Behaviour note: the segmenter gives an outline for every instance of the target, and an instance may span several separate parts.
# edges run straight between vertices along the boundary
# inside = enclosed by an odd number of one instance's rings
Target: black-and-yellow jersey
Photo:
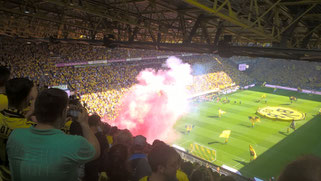
[[[65,124],[61,129],[61,130],[67,134],[70,134],[70,129],[72,122],[72,120],[68,119],[70,120],[67,120]]]
[[[0,94],[0,111],[1,111],[8,108],[8,99],[6,95],[1,93]]]
[[[8,162],[6,154],[6,146],[7,140],[12,131],[17,128],[28,128],[36,123],[29,121],[28,121],[24,116],[19,110],[11,109],[6,109],[2,111],[0,113],[0,161],[1,166],[2,165],[8,165]]]

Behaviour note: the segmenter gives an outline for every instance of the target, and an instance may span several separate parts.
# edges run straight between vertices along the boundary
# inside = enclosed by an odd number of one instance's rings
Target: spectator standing
[[[313,156],[304,156],[294,161],[287,165],[280,175],[277,181],[321,181],[321,160],[319,157]]]
[[[179,159],[177,156],[177,152],[171,147],[165,144],[159,144],[154,147],[148,155],[148,159],[152,172],[151,176],[146,176],[139,180],[142,181],[160,181],[177,180],[176,175],[176,173],[179,167]]]
[[[101,153],[100,157],[86,164],[85,165],[85,174],[84,181],[98,181],[99,176],[99,172],[103,171],[104,163],[105,158],[103,157],[107,157],[108,152],[109,148],[108,142],[104,134],[100,131],[99,131],[101,123],[101,119],[98,115],[94,114],[89,117],[88,122],[90,129],[92,130],[96,137],[99,143],[100,147],[100,153]]]
[[[139,135],[135,137],[134,140],[132,148],[132,154],[130,158],[129,159],[130,167],[133,175],[132,180],[133,181],[137,181],[143,177],[151,175],[151,171],[152,172],[148,162],[147,156],[144,152],[145,148],[147,144],[145,136]]]
[[[35,114],[37,121],[37,125],[26,129],[15,129],[11,134],[8,140],[7,149],[11,173],[12,173],[12,180],[18,180],[22,181],[26,180],[41,181],[39,180],[53,181],[68,180],[72,181],[77,180],[77,169],[79,165],[98,158],[100,154],[99,144],[95,136],[89,127],[88,122],[88,115],[85,109],[82,109],[78,121],[81,126],[84,137],[64,134],[60,129],[64,125],[66,117],[68,98],[67,94],[63,91],[59,89],[48,89],[41,92],[37,98],[35,104]]]
[[[107,168],[106,172],[109,179],[109,181],[126,181],[130,180],[131,173],[129,172],[128,157],[128,147],[125,145],[121,144],[117,144],[112,146],[108,154]]]
[[[0,111],[1,111],[8,108],[8,99],[5,92],[5,85],[9,79],[10,77],[10,72],[6,67],[2,66],[0,66]]]
[[[36,88],[33,84],[33,82],[27,79],[23,78],[16,78],[8,81],[6,85],[6,93],[8,100],[8,108],[1,111],[0,114],[0,156],[0,161],[1,165],[0,169],[3,180],[10,180],[9,164],[6,151],[6,146],[8,138],[12,131],[16,128],[27,128],[33,125],[35,122],[27,121],[22,112],[28,105],[28,104],[37,94]]]

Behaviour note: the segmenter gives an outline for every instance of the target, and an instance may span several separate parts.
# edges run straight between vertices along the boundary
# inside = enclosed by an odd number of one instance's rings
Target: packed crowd
[[[75,75],[75,79],[70,82],[72,86],[75,86],[75,90],[82,95],[80,99],[86,104],[92,113],[93,110],[101,116],[105,116],[108,120],[114,120],[117,116],[117,105],[119,105],[121,99],[125,93],[129,91],[131,87],[135,84],[135,78],[141,70],[144,70],[145,68],[162,69],[162,63],[152,65],[120,65],[101,67],[91,67],[79,68],[70,71],[72,75]],[[224,72],[225,67],[215,62],[209,62],[213,59],[204,58],[202,55],[185,60],[183,57],[183,61],[192,64],[198,64],[203,67],[207,66],[204,64],[211,64],[211,68],[204,71],[200,74],[195,74],[193,77],[193,83],[187,87],[191,95],[215,89],[223,89],[227,87],[231,87],[235,83],[229,75]],[[243,78],[236,77],[243,81]],[[81,73],[86,71],[86,75]],[[86,78],[81,79],[84,75]],[[62,73],[65,75],[69,73]],[[117,67],[117,71],[113,71],[116,69]],[[229,67],[227,68],[234,69]]]
[[[9,80],[8,71],[1,66],[0,87],[0,124],[1,154],[0,179],[5,180],[135,180],[196,180],[234,180],[233,177],[221,175],[219,170],[214,170],[196,163],[184,162],[174,149],[161,141],[155,140],[153,144],[146,143],[146,138],[142,135],[134,136],[127,130],[120,130],[100,121],[100,117],[106,115],[111,119],[115,119],[117,115],[117,106],[122,97],[135,83],[135,78],[141,70],[146,68],[163,69],[161,60],[154,63],[114,63],[107,66],[83,67],[70,67],[56,68],[55,63],[74,61],[81,61],[162,55],[167,52],[120,49],[111,51],[104,48],[85,45],[51,44],[44,43],[27,45],[23,40],[14,40],[1,36],[0,50],[1,64],[11,68],[11,77],[17,77]],[[235,83],[239,85],[248,85],[254,80],[244,73],[239,72],[228,60],[223,60],[211,55],[197,55],[199,56],[182,57],[183,61],[191,64],[193,69],[194,81],[188,88],[192,94],[214,89],[223,89]],[[52,86],[66,84],[81,96],[82,105],[74,100],[69,100],[64,92],[58,89],[48,89],[48,85]],[[309,73],[312,81],[319,81],[314,71]],[[318,159],[312,158],[315,168],[320,168]],[[88,116],[87,110],[95,114]],[[63,134],[59,129],[63,130],[67,134]],[[309,70],[303,67],[304,72]],[[286,173],[283,180],[287,178]]]
[[[119,49],[109,50],[103,47],[95,47],[87,45],[51,44],[44,43],[36,44],[27,44],[22,40],[17,40],[13,41],[5,37],[1,37],[1,57],[4,63],[12,68],[14,77],[28,77],[33,80],[39,87],[67,85],[74,91],[81,96],[82,102],[86,103],[91,113],[95,112],[101,116],[105,116],[112,121],[117,115],[117,108],[123,95],[136,83],[135,79],[139,72],[145,68],[162,69],[162,62],[158,60],[154,64],[146,63],[112,63],[106,66],[74,67],[63,67],[57,68],[54,64],[62,62],[68,62],[107,59],[118,59],[134,57],[148,57],[167,54],[163,52],[139,50]],[[321,81],[318,75],[319,71],[316,69],[321,66],[316,63],[306,64],[303,62],[275,60],[257,61],[252,65],[248,74],[236,70],[237,66],[229,60],[219,58],[212,55],[196,55],[190,56],[182,57],[183,61],[192,64],[194,76],[193,84],[187,87],[191,95],[215,89],[223,89],[234,84],[242,86],[248,85],[254,82],[267,82],[273,84],[305,88],[316,89],[320,88]],[[172,52],[166,52],[169,54],[175,54]]]
[[[153,56],[164,55],[165,52],[138,50],[118,49],[110,50],[100,47],[95,47],[87,45],[51,44],[42,43],[38,44],[27,44],[22,40],[13,40],[2,36],[2,40],[0,46],[2,50],[0,55],[4,63],[12,69],[13,77],[27,77],[34,81],[40,87],[64,85],[68,85],[76,94],[81,95],[81,101],[85,103],[91,113],[95,112],[101,116],[104,116],[113,121],[117,115],[117,107],[122,97],[136,82],[136,77],[144,68],[162,69],[163,61],[156,61],[151,65],[149,60],[142,63],[114,63],[107,66],[73,67],[56,67],[55,63],[66,62],[83,61],[105,59],[117,59],[135,57],[149,57]],[[236,71],[234,67],[214,61],[216,57],[205,55],[198,55],[200,56],[183,57],[184,62],[201,66],[203,70],[195,74],[193,84],[187,87],[190,91],[191,95],[213,89],[221,89],[231,86],[235,79],[236,83],[245,80],[250,80],[249,77],[244,78],[244,75],[234,73]],[[170,55],[174,53],[170,52],[166,53]]]
[[[60,180],[105,181],[197,181],[235,181],[235,176],[220,175],[220,169],[214,170],[196,163],[184,162],[179,154],[174,148],[159,140],[155,140],[151,145],[146,142],[146,138],[142,135],[133,136],[128,130],[120,130],[100,121],[100,117],[96,114],[89,116],[86,110],[77,99],[69,99],[67,93],[62,90],[53,88],[44,89],[38,93],[36,84],[27,78],[14,78],[9,80],[10,72],[6,67],[0,66],[0,104],[2,109],[0,113],[0,139],[1,143],[0,148],[1,155],[0,160],[0,180],[43,180],[56,181]],[[304,157],[289,164],[281,174],[277,181],[287,181],[295,179],[308,181],[321,180],[319,173],[321,166],[321,160],[316,157]]]
[[[89,116],[86,110],[77,99],[69,99],[65,91],[53,88],[45,89],[38,92],[37,87],[32,81],[26,78],[14,78],[9,80],[10,71],[2,66],[0,70],[1,105],[0,124],[1,128],[0,139],[2,143],[0,149],[1,153],[0,164],[0,180],[85,180],[92,181],[97,180],[120,181],[160,181],[174,181],[201,180],[216,180],[233,179],[232,177],[221,175],[198,165],[190,167],[190,163],[184,162],[174,148],[159,140],[155,140],[152,145],[146,143],[146,138],[142,135],[133,136],[128,130],[120,130],[116,127],[112,127],[106,123],[101,122],[100,117],[96,114]]]
[[[296,61],[282,60],[268,59],[257,61],[254,65],[250,66],[249,75],[254,78],[259,82],[267,82],[270,84],[279,85],[298,88],[297,87],[304,88],[310,90],[321,90],[321,80],[320,76],[321,68],[321,63],[315,62]]]
[[[134,50],[126,49],[114,49],[112,50],[102,46],[91,46],[84,44],[76,44],[72,46],[68,44],[55,44],[48,47],[50,52],[51,56],[58,57],[57,63],[66,62],[79,62],[97,60],[115,60],[131,58],[144,57],[152,57],[166,55],[175,55],[175,52],[167,52],[152,50],[143,50],[138,49]]]

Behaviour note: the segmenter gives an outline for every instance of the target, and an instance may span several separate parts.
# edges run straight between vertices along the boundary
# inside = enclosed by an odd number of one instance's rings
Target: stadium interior
[[[137,142],[137,135],[143,135],[147,141],[142,152],[147,155],[163,141],[176,150],[181,160],[178,170],[186,176],[173,179],[178,181],[263,180],[284,180],[285,170],[288,165],[302,156],[311,155],[321,159],[320,129],[321,125],[321,0],[315,0],[55,0],[0,0],[0,66],[8,68],[11,74],[10,78],[26,78],[33,81],[40,93],[52,88],[62,89],[88,111],[89,115],[98,115],[101,119],[100,131],[108,143],[108,156],[121,145],[125,147],[126,154],[99,160],[100,164],[106,164],[108,168],[98,171],[94,180],[78,174],[77,180],[137,181],[142,178],[132,178],[135,170],[126,168]],[[17,180],[14,171],[10,179],[10,168],[5,172],[0,163],[0,180]],[[0,129],[1,153],[5,152],[8,136],[4,136]],[[37,122],[33,112],[26,111],[24,115],[27,120]],[[69,135],[72,128],[66,124],[61,129]],[[28,110],[33,110],[31,101]],[[5,125],[3,118],[0,126]]]

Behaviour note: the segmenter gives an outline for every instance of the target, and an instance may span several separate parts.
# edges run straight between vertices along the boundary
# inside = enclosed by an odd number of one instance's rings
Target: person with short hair
[[[100,157],[95,160],[92,161],[85,164],[85,170],[84,168],[85,173],[83,181],[98,181],[99,177],[99,172],[102,172],[104,169],[105,160],[107,156],[109,148],[109,145],[107,140],[103,133],[100,130],[100,125],[102,124],[100,116],[96,114],[89,116],[88,121],[89,126],[95,135],[100,145],[100,150],[101,154]]]
[[[132,145],[133,141],[133,136],[129,130],[127,129],[122,130],[118,131],[114,137],[114,143],[112,144],[123,144],[127,146],[129,149]]]
[[[21,112],[28,107],[31,101],[35,99],[38,93],[37,94],[37,89],[33,82],[30,80],[26,78],[16,78],[9,80],[6,85],[6,92],[8,99],[8,105],[9,109],[17,109]]]
[[[116,144],[111,147],[108,153],[108,160],[107,162],[106,171],[108,178],[109,181],[126,181],[130,180],[130,177],[131,175],[129,171],[128,158],[129,154],[128,153],[128,146],[123,144]]]
[[[148,162],[147,157],[147,156],[144,152],[144,150],[147,145],[146,139],[145,137],[141,135],[137,135],[134,139],[132,149],[132,154],[129,159],[129,162],[132,174],[132,181],[137,181],[142,178],[151,174],[151,169]]]
[[[1,111],[0,114],[0,143],[1,141],[0,148],[0,165],[5,165],[3,166],[8,167],[9,165],[6,152],[6,146],[7,140],[12,131],[17,128],[28,128],[36,123],[27,120],[21,111],[27,107],[29,102],[36,96],[37,92],[35,87],[32,81],[28,79],[24,78],[16,78],[8,81],[6,85],[6,92],[8,99],[8,108]]]
[[[142,181],[161,181],[176,180],[176,173],[179,167],[179,163],[180,161],[178,157],[177,158],[177,153],[174,148],[171,147],[165,144],[159,144],[154,147],[148,155],[148,159],[152,172],[151,176],[146,176],[139,180]]]
[[[281,173],[277,180],[278,181],[321,181],[321,159],[318,157],[310,155],[306,156],[304,156],[294,161],[287,165]]]
[[[8,99],[5,92],[5,86],[10,77],[10,73],[9,69],[8,69],[4,66],[0,66],[0,111],[1,111],[8,108]]]
[[[95,136],[89,127],[88,122],[88,115],[85,108],[79,109],[79,116],[77,120],[81,126],[84,137],[64,134],[60,129],[64,124],[66,119],[68,99],[67,93],[60,89],[50,88],[52,89],[43,90],[38,96],[35,102],[35,114],[37,121],[37,125],[29,128],[21,129],[15,129],[11,134],[8,140],[7,147],[10,168],[12,175],[12,180],[27,181],[31,180],[36,181],[41,180],[52,181],[77,180],[77,170],[80,165],[86,163],[99,157],[100,153],[100,149],[99,144]]]
[[[182,158],[181,157],[178,153],[178,152],[175,151],[178,159],[179,161],[179,168],[177,170],[176,175],[176,179],[179,181],[189,181],[187,174],[181,169]]]
[[[192,173],[190,177],[190,181],[205,181],[206,177],[206,175],[204,171],[199,168],[194,171]]]

